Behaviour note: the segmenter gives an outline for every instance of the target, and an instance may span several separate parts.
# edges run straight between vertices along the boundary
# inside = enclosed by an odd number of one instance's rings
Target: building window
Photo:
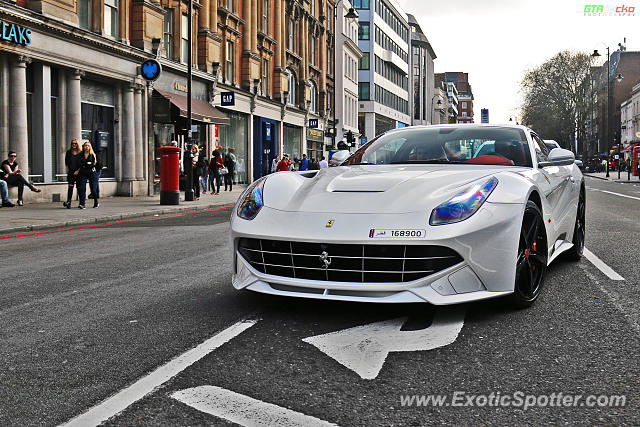
[[[359,64],[358,69],[361,70],[368,70],[370,67],[370,56],[369,52],[363,52],[363,56],[359,59]]]
[[[361,22],[359,25],[358,36],[359,40],[369,40],[370,38],[370,34],[369,29],[370,31],[370,26],[369,22]]]
[[[296,79],[294,74],[291,70],[287,70],[288,72],[288,96],[287,103],[291,105],[295,105],[296,93]]]
[[[369,100],[370,98],[370,89],[369,82],[359,82],[358,85],[358,96],[359,100]]]
[[[465,109],[467,108],[467,102],[464,102],[463,100],[462,104],[462,108]]]
[[[225,78],[229,84],[233,84],[234,80],[233,75],[233,41],[226,41],[226,74]]]
[[[293,19],[290,19],[289,22],[289,41],[288,46],[289,50],[293,52],[294,50],[294,23]]]
[[[312,65],[316,65],[316,46],[317,40],[315,37],[311,37],[310,50],[310,64]]]
[[[188,34],[188,15],[183,14],[181,22],[181,61],[186,64],[188,61],[189,35]]]
[[[310,84],[310,104],[309,111],[313,113],[317,113],[317,90],[315,85],[313,81],[311,81]]]
[[[355,9],[369,9],[370,5],[370,1],[368,0],[354,0],[353,4]]]
[[[92,4],[92,0],[79,0],[78,7],[78,12],[79,24],[80,28],[87,29],[91,29]]]
[[[117,37],[118,33],[118,5],[117,0],[104,0],[104,34],[111,37]]]
[[[234,0],[227,0],[226,2],[226,6],[228,10],[232,11],[234,10],[233,6],[234,2]]]
[[[164,28],[163,32],[164,50],[166,58],[173,59],[173,9],[166,9],[164,16]]]
[[[268,72],[269,64],[267,59],[263,60],[262,79],[262,92],[263,96],[268,96],[269,73]]]
[[[262,20],[263,28],[263,32],[268,35],[268,12],[269,8],[268,4],[268,0],[264,0],[263,3]]]

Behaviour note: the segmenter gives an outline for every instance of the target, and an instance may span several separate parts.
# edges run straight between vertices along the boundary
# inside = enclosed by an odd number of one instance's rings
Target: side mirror
[[[550,153],[547,161],[541,162],[539,163],[539,167],[572,165],[575,161],[575,157],[574,153],[569,150],[564,149],[560,148],[554,148]]]
[[[329,161],[329,165],[332,166],[339,166],[352,154],[347,150],[342,150],[335,152]]]

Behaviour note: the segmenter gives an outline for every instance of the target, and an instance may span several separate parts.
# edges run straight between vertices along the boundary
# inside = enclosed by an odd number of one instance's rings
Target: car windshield
[[[443,127],[409,128],[393,131],[384,134],[362,147],[346,160],[342,165],[383,164],[476,164],[532,167],[532,163],[529,148],[524,131],[518,128],[504,127],[483,127],[468,125],[455,127]]]

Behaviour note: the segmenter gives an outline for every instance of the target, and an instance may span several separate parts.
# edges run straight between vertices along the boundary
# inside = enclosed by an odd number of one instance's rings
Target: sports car
[[[561,148],[549,149],[534,131],[522,125],[480,125],[466,124],[399,128],[382,134],[357,150],[339,166],[314,171],[273,173],[254,181],[239,198],[231,219],[231,236],[234,263],[233,286],[237,289],[294,297],[386,303],[426,302],[437,305],[454,304],[504,296],[520,307],[531,306],[540,295],[547,266],[564,252],[568,258],[579,259],[583,251],[585,231],[585,184],[572,152]]]

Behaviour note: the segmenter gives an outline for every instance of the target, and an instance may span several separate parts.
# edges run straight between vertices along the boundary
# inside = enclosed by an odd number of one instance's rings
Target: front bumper
[[[234,251],[234,265],[233,286],[238,289],[245,289],[269,294],[307,298],[350,301],[390,303],[426,302],[437,305],[455,304],[502,296],[513,292],[517,251],[523,207],[519,204],[493,204],[488,202],[469,219],[459,223],[435,227],[429,226],[427,216],[422,212],[399,214],[315,214],[279,211],[265,207],[253,221],[247,221],[233,216],[231,226]],[[240,237],[307,242],[396,245],[436,245],[449,247],[461,255],[463,261],[446,269],[414,281],[394,283],[365,283],[337,282],[299,279],[265,274],[253,268],[237,251],[237,242]],[[426,229],[426,237],[412,239],[380,238],[369,238],[371,229],[400,229]],[[326,226],[332,220],[332,227]]]

